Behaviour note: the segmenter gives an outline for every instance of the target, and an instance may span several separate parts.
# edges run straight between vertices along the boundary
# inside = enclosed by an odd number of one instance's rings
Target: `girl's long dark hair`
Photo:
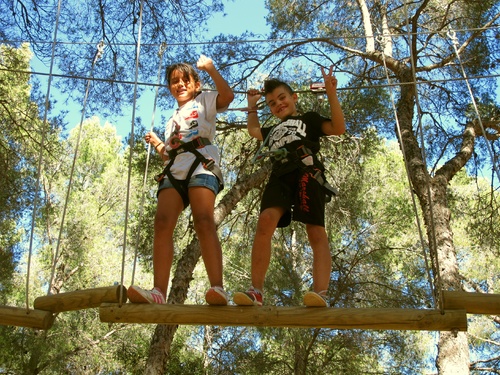
[[[192,76],[195,82],[200,82],[200,79],[198,74],[194,68],[190,64],[184,63],[176,63],[171,65],[166,68],[166,80],[169,87],[170,85],[170,79],[173,72],[173,71],[177,70],[181,72],[183,74],[183,78],[185,81],[189,81]]]

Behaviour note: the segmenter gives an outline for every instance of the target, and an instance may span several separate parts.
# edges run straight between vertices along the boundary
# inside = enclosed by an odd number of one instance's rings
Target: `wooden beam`
[[[40,297],[36,298],[34,302],[35,309],[51,311],[53,313],[99,307],[103,303],[120,303],[120,286],[116,284],[116,286],[104,287],[62,293]],[[126,288],[122,286],[122,303],[125,303],[127,299],[127,292]]]
[[[157,304],[129,304],[121,305],[113,304],[103,304],[100,308],[100,321],[111,323],[137,323],[238,326],[273,327],[317,328],[350,329],[395,330],[467,331],[467,320],[465,310],[445,311],[444,315],[437,310],[378,308],[331,308],[285,307],[265,306],[259,307],[191,305]]]
[[[443,291],[443,302],[445,309],[464,309],[467,313],[474,314],[483,314],[500,315],[500,294],[494,294],[478,293],[458,291]]]
[[[46,330],[52,327],[55,317],[51,312],[47,311],[29,309],[9,306],[0,306],[0,325],[32,328]]]

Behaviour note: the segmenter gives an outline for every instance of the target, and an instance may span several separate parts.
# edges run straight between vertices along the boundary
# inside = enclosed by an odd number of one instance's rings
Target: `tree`
[[[98,117],[85,121],[82,125],[78,152],[76,146],[80,128],[75,128],[69,135],[68,139],[61,139],[59,146],[61,158],[55,159],[48,158],[43,165],[42,184],[44,192],[41,207],[42,214],[37,221],[35,244],[40,244],[31,258],[32,277],[29,290],[31,305],[34,298],[47,292],[49,285],[51,294],[110,285],[119,280],[123,250],[121,245],[124,214],[124,200],[126,181],[126,158],[120,138],[116,134],[116,129],[109,124],[101,126]],[[78,372],[112,372],[118,368],[127,367],[130,372],[140,373],[143,365],[140,360],[147,349],[147,341],[143,337],[148,334],[149,328],[118,325],[113,327],[102,325],[95,310],[86,310],[61,314],[48,334],[33,330],[11,327],[2,327],[1,343],[6,345],[2,350],[1,362],[3,368],[24,373],[36,373],[44,371],[54,373],[69,371]],[[12,280],[17,288],[9,302],[18,306],[26,296],[23,287],[24,267],[19,266],[16,275]],[[76,157],[69,197],[67,191],[72,168],[72,156]],[[133,345],[125,346],[126,340],[132,340]],[[64,223],[62,217],[66,209]],[[126,261],[130,261],[128,252]]]
[[[497,199],[494,189],[477,189],[465,209],[481,213],[480,218],[468,221],[469,235],[459,241],[453,225],[462,208],[450,199],[454,192],[449,187],[464,169],[474,174],[496,162],[487,154],[486,141],[490,142],[494,153],[498,152],[498,104],[491,94],[495,81],[486,79],[470,79],[484,127],[483,131],[462,76],[462,65],[468,77],[493,74],[498,60],[497,35],[498,1],[442,1],[392,2],[359,0],[326,2],[273,0],[268,2],[271,39],[258,44],[240,42],[254,35],[219,35],[205,51],[220,64],[223,72],[236,89],[246,90],[247,81],[257,86],[269,75],[289,80],[300,91],[319,78],[318,65],[333,65],[348,87],[341,87],[341,98],[348,120],[350,136],[338,141],[325,141],[325,160],[343,196],[331,205],[329,230],[336,268],[332,276],[333,301],[340,306],[428,306],[433,297],[439,303],[439,289],[465,289],[486,292],[497,291],[496,282],[483,274],[475,274],[458,262],[474,253],[472,248],[480,244],[490,256],[494,255],[497,242]],[[186,51],[184,43],[194,40],[210,10],[221,10],[222,2],[153,2],[109,3],[91,3],[62,9],[60,34],[71,42],[85,40],[90,44],[67,43],[58,47],[55,61],[68,80],[60,80],[63,91],[82,96],[78,79],[87,75],[97,42],[102,39],[108,47],[96,71],[96,102],[111,111],[118,111],[121,104],[132,104],[132,84],[139,27],[143,19],[139,79],[152,83],[157,63],[156,48],[163,42],[179,41],[168,50],[171,60],[195,61],[196,46]],[[220,147],[223,151],[228,188],[222,197],[218,213],[221,233],[238,233],[238,238],[227,237],[228,245],[243,250],[249,247],[263,170],[251,160],[259,146],[241,133],[242,119],[232,113],[218,122]],[[408,203],[412,198],[403,195],[402,175],[394,186],[395,197],[387,196],[385,180],[364,189],[351,189],[363,182],[355,176],[376,176],[372,166],[365,162],[369,148],[379,149],[378,135],[396,139],[401,150],[426,231],[423,242],[409,229],[413,214]],[[39,41],[51,40],[57,12],[52,5],[17,2],[3,11],[14,16],[2,18],[2,32],[7,40],[32,40],[35,53],[49,62],[50,45]],[[170,301],[184,301],[199,254],[195,238],[186,217],[177,246],[182,250],[170,295]],[[441,373],[468,373],[468,348],[465,334],[441,333],[436,364]],[[150,354],[148,369],[159,372],[165,365],[176,328],[158,326],[153,339]],[[286,354],[293,352],[297,371],[307,369],[307,343],[313,336],[289,334],[288,338],[297,345]],[[280,233],[283,244],[276,250],[307,249],[299,228]],[[434,291],[422,289],[426,266],[413,252],[421,247],[430,254]],[[147,232],[137,221],[132,221],[145,266],[150,261]],[[303,267],[298,275],[308,281],[307,253],[292,259]],[[320,102],[304,94],[301,105],[322,110]],[[163,26],[168,20],[185,26],[186,34]],[[261,113],[262,123],[271,124],[268,111]],[[285,258],[274,266],[292,268]],[[141,156],[133,159],[136,166],[145,165]],[[404,253],[411,262],[400,262],[399,252]],[[272,278],[277,291],[283,279]],[[78,240],[78,235],[69,231],[64,235]],[[302,287],[297,281],[293,290],[298,293]],[[137,140],[133,150],[144,147]],[[245,261],[234,259],[234,264],[243,265]],[[377,165],[377,170],[385,170],[383,163]],[[337,165],[351,172],[343,174]],[[397,86],[382,87],[389,81]],[[260,177],[247,180],[254,172]],[[481,220],[486,207],[486,220]]]
[[[158,64],[158,49],[162,42],[169,45],[168,53],[172,61],[193,61],[184,44],[203,33],[207,20],[212,14],[223,10],[223,2],[219,0],[202,1],[198,0],[181,1],[177,0],[159,1],[116,1],[108,4],[98,1],[82,1],[75,3],[62,2],[59,9],[57,2],[34,3],[23,0],[11,2],[0,2],[0,10],[9,16],[0,20],[2,40],[23,40],[29,42],[38,58],[48,65],[52,62],[52,49],[51,42],[55,34],[59,37],[54,64],[63,74],[55,83],[62,93],[81,102],[84,96],[83,81],[89,74],[100,40],[105,44],[104,53],[94,69],[94,93],[89,99],[89,111],[100,113],[104,119],[121,111],[125,103],[129,103],[133,100],[134,92],[131,88],[135,80],[136,45],[139,41],[139,31],[142,39],[140,63],[138,77],[139,82],[157,82],[149,78],[155,77]],[[139,96],[145,86],[139,86]]]
[[[0,57],[1,65],[5,70],[0,71],[0,120],[2,125],[0,131],[0,252],[1,256],[0,267],[0,290],[2,290],[2,302],[6,303],[5,298],[12,287],[13,273],[20,259],[22,250],[19,245],[22,234],[22,229],[15,225],[29,214],[30,203],[35,195],[35,183],[37,171],[36,161],[41,149],[39,133],[44,129],[39,118],[38,106],[30,100],[31,88],[28,76],[21,73],[13,73],[8,70],[20,71],[28,69],[31,56],[28,44],[24,44],[18,49],[4,45],[0,45]],[[50,145],[45,149],[50,153]]]
[[[325,3],[320,6],[314,2],[305,1],[290,3],[277,0],[270,3],[271,20],[276,36],[302,38],[307,40],[293,41],[268,53],[266,57],[259,60],[257,64],[265,64],[269,56],[307,55],[304,45],[313,47],[318,42],[322,43],[325,56],[322,61],[328,62],[327,52],[339,53],[345,71],[353,71],[352,85],[360,82],[376,82],[384,79],[386,67],[389,77],[399,83],[400,94],[395,107],[398,124],[396,134],[407,163],[410,180],[421,207],[426,228],[427,244],[433,261],[434,279],[437,289],[462,289],[449,217],[450,213],[446,197],[448,184],[460,169],[464,168],[470,157],[481,149],[475,147],[475,140],[484,135],[478,131],[478,122],[469,120],[461,126],[447,127],[439,119],[438,111],[447,108],[438,95],[417,87],[415,81],[432,80],[438,73],[451,78],[457,69],[446,69],[456,58],[453,50],[439,34],[448,31],[445,27],[470,28],[464,32],[465,41],[457,47],[459,53],[473,55],[468,50],[480,49],[483,53],[487,50],[490,57],[483,61],[467,58],[466,67],[468,72],[475,73],[488,70],[488,60],[497,58],[498,49],[483,40],[494,35],[496,31],[488,29],[500,16],[496,11],[498,4],[494,1],[478,3],[460,2],[438,2],[422,1],[410,4],[405,2],[389,3],[378,1],[371,3],[359,0],[355,3],[335,2]],[[468,373],[469,360],[466,336],[462,332],[455,337],[452,333],[441,333],[437,363],[440,373]],[[427,145],[420,142],[419,133],[425,130],[424,126],[432,126],[430,144],[441,144],[444,152],[423,157]],[[459,117],[465,118],[464,108],[468,103],[465,95],[457,95],[452,109],[447,111],[447,115],[459,124]],[[493,133],[488,135],[488,139],[498,139],[498,116],[486,124]],[[433,84],[438,92],[449,98],[450,89],[457,84]],[[353,56],[364,59],[362,64],[348,65]],[[438,167],[430,172],[426,167],[431,160]],[[363,37],[354,33],[358,27],[365,31]],[[482,82],[474,87],[480,91],[488,83]],[[330,14],[336,14],[335,22],[331,22]],[[317,34],[312,37],[312,30],[317,30]]]

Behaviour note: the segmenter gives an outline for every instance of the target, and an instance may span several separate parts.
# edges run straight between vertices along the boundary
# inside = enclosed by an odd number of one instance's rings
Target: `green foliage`
[[[122,244],[126,179],[125,153],[114,127],[109,124],[102,125],[97,117],[83,122],[80,136],[75,128],[66,140],[61,140],[62,157],[60,161],[48,159],[44,168],[45,206],[37,228],[38,241],[41,245],[31,262],[33,276],[29,290],[31,299],[45,292],[53,265],[53,259],[57,259],[51,291],[70,291],[110,285],[120,280],[122,255],[123,251]],[[46,333],[22,329],[2,328],[2,340],[12,338],[17,344],[2,352],[0,359],[3,368],[24,373],[35,373],[42,370],[46,373],[109,373],[125,367],[132,373],[141,373],[144,365],[142,361],[148,350],[148,340],[152,327],[144,327],[103,325],[99,320],[98,311],[94,309],[59,314],[52,329]],[[9,297],[9,304],[21,305],[26,293],[18,293]],[[12,279],[18,291],[23,289],[22,274]],[[73,175],[68,197],[68,180],[74,166]],[[131,253],[127,252],[125,261],[131,263]],[[131,205],[131,210],[137,211],[136,200]],[[132,188],[139,185],[137,179],[132,182]],[[73,167],[71,156],[76,154],[76,159]],[[61,218],[66,211],[64,223]]]
[[[29,101],[30,89],[28,82],[29,77],[20,73],[13,74],[9,73],[4,69],[14,69],[19,70],[28,69],[31,53],[27,44],[23,45],[19,50],[2,44],[0,48],[0,65],[2,69],[0,73],[0,215],[0,283],[1,299],[5,304],[5,299],[12,286],[11,281],[15,266],[19,258],[19,240],[22,232],[16,224],[27,210],[34,191],[32,177],[36,168],[35,160],[31,158],[34,154],[37,139],[36,134],[40,127],[40,123],[37,119],[37,107]]]
[[[395,121],[390,95],[400,96],[403,87],[379,88],[387,81],[380,57],[383,41],[366,37],[357,1],[328,2],[267,0],[273,41],[260,44],[232,43],[255,35],[221,35],[203,48],[219,65],[233,87],[244,90],[251,83],[257,86],[269,75],[283,78],[299,91],[321,78],[319,67],[333,65],[345,91],[338,91],[348,124],[349,135],[324,139],[321,154],[328,171],[328,181],[341,192],[327,207],[327,230],[332,250],[331,303],[338,307],[433,307],[423,253],[426,249],[415,226],[415,213],[399,146],[382,138],[395,139]],[[144,192],[142,185],[146,159],[143,125],[136,130],[133,143],[124,148],[113,127],[96,117],[84,122],[77,154],[78,129],[60,136],[58,123],[42,126],[37,106],[31,101],[27,75],[16,72],[28,69],[30,53],[26,45],[17,50],[1,46],[1,65],[16,71],[0,70],[0,161],[5,168],[0,168],[0,292],[1,303],[22,305],[28,291],[30,300],[46,292],[57,250],[55,275],[51,283],[53,292],[109,285],[120,278],[123,254],[125,258],[125,283],[130,279],[134,255],[138,255],[137,283],[150,283],[155,190],[151,175],[162,169],[160,160],[153,155]],[[471,39],[460,54],[468,75],[495,74],[498,60],[498,29],[476,30],[497,15],[498,1],[439,1],[411,2],[367,2],[370,19],[378,37],[380,25],[387,19],[395,62],[388,73],[394,81],[409,80],[410,45],[414,48],[422,122],[411,111],[402,113],[414,122],[415,139],[422,131],[431,175],[462,146],[463,123],[476,117],[463,81],[461,73],[445,25],[456,29],[459,42]],[[168,373],[257,374],[319,373],[423,373],[435,370],[429,364],[436,338],[428,333],[200,327],[178,329],[170,354]],[[153,327],[109,325],[100,323],[95,309],[59,314],[54,327],[46,333],[11,327],[0,327],[0,368],[13,373],[143,373]],[[81,81],[70,76],[88,76],[97,41],[104,39],[107,49],[96,70],[90,106],[101,118],[132,104],[132,89],[122,81],[133,80],[138,21],[138,2],[118,2],[63,5],[60,35],[75,43],[60,43],[56,63],[69,78],[59,81],[60,89],[75,97],[83,96]],[[482,170],[488,158],[480,141],[473,167],[454,176],[447,195],[455,246],[465,289],[499,293],[499,242],[498,191],[472,174]],[[222,1],[149,3],[144,26],[139,80],[149,82],[156,74],[158,44],[168,41],[168,60],[194,62],[201,49],[181,43],[190,42],[213,11],[222,10]],[[273,243],[273,256],[266,282],[266,303],[297,306],[312,281],[312,255],[303,226],[295,224],[276,233]],[[225,286],[230,291],[248,288],[250,277],[250,252],[263,185],[254,187],[223,220],[219,232],[223,248]],[[2,3],[0,9],[13,17],[3,17],[1,33],[12,40],[31,39],[33,51],[42,59],[50,57],[49,41],[53,32],[54,4]],[[261,167],[251,160],[260,146],[244,132],[245,118],[233,113],[219,117],[217,142],[222,152],[226,188],[219,199],[244,175]],[[29,290],[24,292],[25,258],[17,255],[24,215],[34,196],[34,177],[43,131],[47,133],[42,179],[42,210],[37,216],[36,249]],[[470,322],[471,350],[479,357],[495,357],[498,328],[489,317],[471,317]],[[474,80],[473,87],[482,114],[488,122],[491,139],[498,139],[498,115],[493,80]],[[175,233],[176,260],[195,235],[188,209],[181,217]],[[207,282],[202,264],[196,269],[187,302],[202,303]],[[317,110],[328,117],[327,105],[314,94],[300,94],[299,110]],[[125,213],[129,150],[133,150],[130,189],[130,211]],[[274,121],[265,109],[261,114],[262,123],[269,125]],[[366,50],[369,39],[375,42],[375,51]],[[122,239],[127,218],[129,235]],[[72,159],[76,156],[71,183]],[[324,38],[320,43],[306,38]],[[479,362],[472,369],[481,372]]]

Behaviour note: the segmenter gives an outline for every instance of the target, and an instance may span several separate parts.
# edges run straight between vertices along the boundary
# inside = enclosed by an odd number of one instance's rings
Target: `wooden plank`
[[[445,309],[464,309],[467,313],[474,314],[483,314],[500,315],[500,294],[494,294],[478,293],[459,291],[443,291],[443,300]]]
[[[467,331],[467,318],[464,310],[445,311],[444,315],[438,310],[403,309],[383,308],[322,308],[265,306],[259,307],[193,305],[155,304],[129,304],[121,305],[113,304],[103,304],[100,308],[100,318],[102,322],[115,323],[138,323],[237,326],[316,328],[351,329],[396,330]]]
[[[69,292],[39,297],[35,299],[34,304],[35,309],[50,311],[54,313],[99,307],[103,303],[120,303],[120,286],[116,284],[116,286],[104,287]],[[125,303],[127,299],[127,292],[126,288],[122,286],[122,303]]]
[[[51,312],[47,311],[29,309],[9,306],[0,306],[0,325],[9,326],[16,326],[46,330],[52,327],[55,317]]]

